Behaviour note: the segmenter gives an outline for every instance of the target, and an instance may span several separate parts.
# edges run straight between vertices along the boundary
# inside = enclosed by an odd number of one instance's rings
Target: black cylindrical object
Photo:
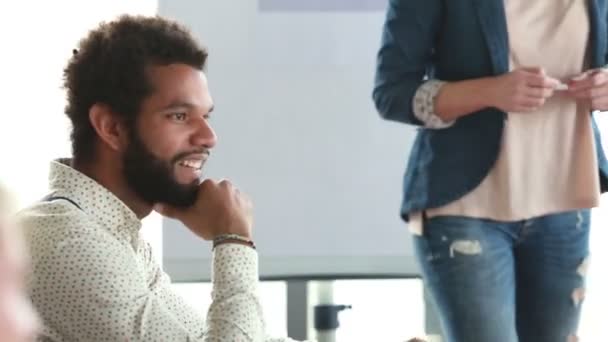
[[[339,327],[338,314],[340,311],[353,308],[349,305],[316,305],[314,308],[314,326],[315,330],[319,331],[330,330],[334,330]]]

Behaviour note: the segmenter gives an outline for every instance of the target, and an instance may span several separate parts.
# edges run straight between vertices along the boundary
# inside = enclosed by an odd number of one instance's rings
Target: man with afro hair
[[[64,83],[67,94],[66,112],[72,124],[72,157],[51,162],[49,195],[19,215],[25,230],[33,267],[29,285],[30,296],[43,321],[42,341],[271,341],[266,335],[262,310],[257,291],[257,254],[252,239],[252,205],[248,197],[228,181],[203,180],[202,169],[218,139],[208,121],[214,106],[204,72],[207,53],[183,26],[159,17],[122,16],[89,32],[73,52],[64,73]],[[199,315],[171,290],[169,279],[153,256],[150,247],[140,236],[141,221],[154,210],[180,221],[200,238],[213,241],[213,301],[206,318]]]

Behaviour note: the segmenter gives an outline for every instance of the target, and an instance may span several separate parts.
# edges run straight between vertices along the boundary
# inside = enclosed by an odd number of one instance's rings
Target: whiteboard
[[[418,274],[407,226],[399,217],[403,173],[415,130],[404,125],[380,120],[371,99],[375,61],[385,14],[383,8],[366,10],[316,10],[284,7],[279,11],[252,0],[210,1],[160,0],[158,13],[186,24],[208,49],[210,54],[207,74],[216,109],[210,122],[220,138],[204,171],[208,177],[229,179],[253,198],[255,219],[254,236],[260,256],[260,273],[262,278],[276,279],[299,278],[405,277]],[[174,281],[202,281],[210,278],[210,244],[198,239],[178,222],[166,219],[163,223],[163,266]]]

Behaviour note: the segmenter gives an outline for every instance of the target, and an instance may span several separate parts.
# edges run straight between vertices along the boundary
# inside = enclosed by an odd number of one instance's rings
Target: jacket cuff
[[[423,122],[425,127],[431,129],[444,129],[452,126],[456,121],[443,121],[435,112],[435,107],[434,103],[435,99],[442,87],[446,82],[438,80],[429,80],[421,85],[417,90],[413,100],[413,113],[419,120]]]

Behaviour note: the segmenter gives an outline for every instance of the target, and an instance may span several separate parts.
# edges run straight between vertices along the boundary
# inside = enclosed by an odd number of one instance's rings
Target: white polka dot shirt
[[[32,272],[28,281],[30,296],[43,321],[44,326],[39,341],[293,341],[289,339],[273,339],[266,337],[262,310],[257,293],[258,268],[256,251],[246,246],[225,243],[214,250],[213,263],[213,301],[206,318],[200,316],[171,289],[169,277],[162,271],[153,257],[150,246],[140,236],[141,223],[133,212],[114,195],[98,183],[68,166],[69,159],[51,163],[50,186],[53,196],[69,198],[73,203],[65,199],[43,201],[22,212],[19,217],[25,231],[31,258]]]

